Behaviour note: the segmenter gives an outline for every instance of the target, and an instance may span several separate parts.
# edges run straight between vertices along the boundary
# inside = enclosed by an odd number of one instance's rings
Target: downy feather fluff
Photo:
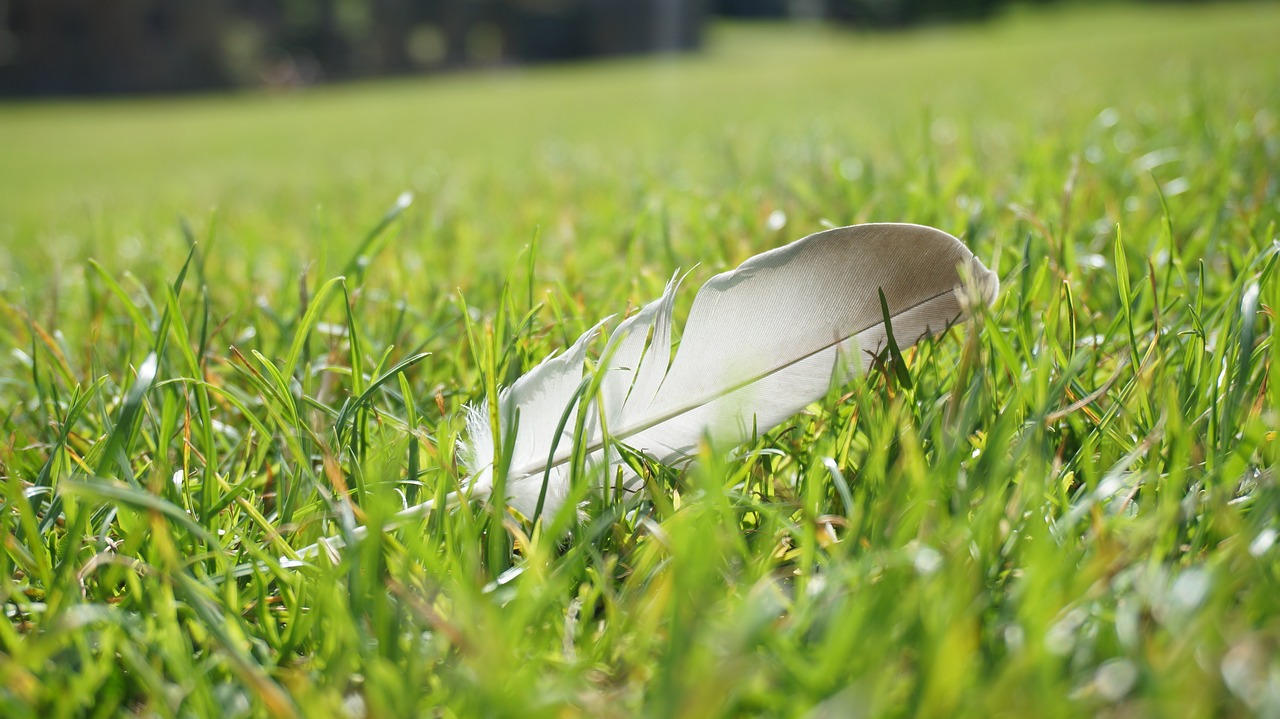
[[[663,295],[618,325],[601,354],[599,397],[586,406],[587,464],[602,477],[620,458],[605,442],[600,414],[610,442],[623,444],[665,465],[679,465],[693,456],[704,439],[729,447],[774,427],[823,396],[834,383],[840,384],[865,371],[887,340],[879,291],[883,291],[895,340],[902,349],[961,320],[971,299],[990,303],[998,290],[998,279],[959,240],[942,231],[914,224],[862,224],[823,231],[748,259],[740,267],[713,277],[697,292],[676,351],[672,357],[672,307],[679,281],[669,283]],[[548,358],[499,394],[499,426],[503,442],[514,442],[505,491],[509,504],[527,516],[534,516],[547,477],[543,512],[554,511],[567,497],[577,406],[557,441],[556,432],[584,377],[588,346],[600,328],[597,324],[561,355]],[[470,496],[485,497],[493,490],[495,451],[487,404],[470,410],[464,458],[471,474]],[[637,479],[624,469],[631,490]]]

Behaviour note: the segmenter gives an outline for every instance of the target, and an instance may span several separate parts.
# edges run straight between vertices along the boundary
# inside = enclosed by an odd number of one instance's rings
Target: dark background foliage
[[[294,86],[359,77],[445,71],[458,68],[697,49],[711,17],[824,19],[863,29],[907,27],[914,24],[983,19],[995,15],[1007,0],[0,0],[0,95],[39,95],[168,92],[240,86]]]

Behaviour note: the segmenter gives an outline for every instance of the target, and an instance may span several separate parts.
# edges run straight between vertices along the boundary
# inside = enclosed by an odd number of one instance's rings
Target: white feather
[[[675,356],[671,355],[673,298],[679,282],[671,281],[662,296],[619,325],[603,350],[599,399],[608,436],[664,464],[679,465],[694,455],[704,438],[724,446],[745,442],[753,430],[768,431],[865,369],[887,341],[879,292],[883,290],[897,343],[904,348],[961,320],[969,298],[993,301],[999,281],[960,241],[940,230],[910,224],[869,224],[827,230],[753,257],[734,270],[712,277],[696,295]],[[515,441],[505,488],[509,505],[532,517],[547,476],[544,511],[554,511],[567,497],[577,407],[570,407],[584,375],[587,346],[600,328],[597,324],[562,355],[548,359],[499,394],[500,431],[504,442]],[[492,490],[495,450],[486,406],[469,414],[469,450],[464,456],[471,475],[471,496],[486,496]],[[607,454],[596,403],[590,404],[586,424],[588,464],[603,477],[603,468],[617,464],[617,453]],[[567,409],[572,413],[557,441],[556,432]]]

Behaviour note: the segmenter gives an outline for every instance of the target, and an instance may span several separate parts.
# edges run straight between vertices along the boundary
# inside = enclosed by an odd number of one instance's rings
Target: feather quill
[[[965,316],[970,301],[992,302],[999,280],[959,240],[940,230],[913,224],[859,224],[820,232],[748,259],[740,267],[713,277],[696,294],[676,352],[672,356],[672,308],[679,281],[670,282],[662,296],[619,324],[601,352],[599,400],[577,408],[588,346],[601,325],[583,334],[568,350],[541,363],[498,395],[500,435],[513,444],[506,486],[508,504],[532,518],[542,500],[542,511],[554,511],[567,497],[577,411],[587,411],[583,438],[588,464],[600,472],[617,464],[620,456],[605,445],[605,435],[661,463],[678,466],[693,456],[705,437],[722,446],[742,443],[755,431],[768,431],[824,395],[833,384],[842,384],[865,370],[887,342],[882,292],[896,343],[903,348],[943,331]],[[471,477],[470,496],[485,497],[493,490],[495,451],[486,405],[470,410],[465,460]],[[628,489],[635,489],[636,477],[627,473]]]

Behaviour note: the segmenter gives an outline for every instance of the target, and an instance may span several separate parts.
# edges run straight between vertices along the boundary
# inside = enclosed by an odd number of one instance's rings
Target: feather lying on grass
[[[473,500],[487,498],[501,485],[509,505],[530,518],[558,510],[569,494],[572,459],[577,451],[589,471],[602,478],[622,469],[625,490],[637,490],[641,481],[622,460],[619,444],[664,465],[678,466],[692,458],[703,440],[730,447],[774,427],[866,369],[891,341],[901,349],[945,330],[965,316],[972,301],[990,303],[998,292],[999,280],[959,240],[940,230],[913,224],[882,223],[850,226],[820,232],[748,259],[740,267],[713,277],[698,292],[673,357],[672,310],[679,281],[671,281],[662,295],[615,328],[598,359],[597,395],[588,402],[588,348],[603,322],[588,330],[564,353],[545,360],[498,394],[498,438],[509,454],[499,463],[488,403],[468,409],[468,439],[462,454],[470,476],[466,491]],[[429,502],[402,512],[401,519],[417,517],[433,508]],[[495,467],[508,466],[502,482],[495,482]]]
[[[504,491],[510,505],[528,517],[556,510],[567,496],[576,436],[585,443],[586,465],[602,477],[622,462],[614,445],[621,444],[663,465],[679,465],[693,456],[704,439],[729,447],[774,427],[868,367],[892,335],[899,347],[911,346],[924,336],[941,332],[963,317],[969,300],[992,301],[999,281],[959,240],[940,230],[912,224],[865,224],[823,231],[748,259],[740,267],[713,277],[697,293],[677,349],[672,357],[672,308],[678,281],[671,281],[662,296],[619,324],[600,355],[598,398],[581,404],[587,349],[600,325],[583,334],[564,354],[547,359],[499,394],[499,441],[511,443]],[[497,457],[487,404],[470,410],[466,458],[472,497],[487,496],[493,489]],[[636,490],[638,478],[623,465],[626,489]],[[586,412],[582,435],[575,432],[578,411]]]

